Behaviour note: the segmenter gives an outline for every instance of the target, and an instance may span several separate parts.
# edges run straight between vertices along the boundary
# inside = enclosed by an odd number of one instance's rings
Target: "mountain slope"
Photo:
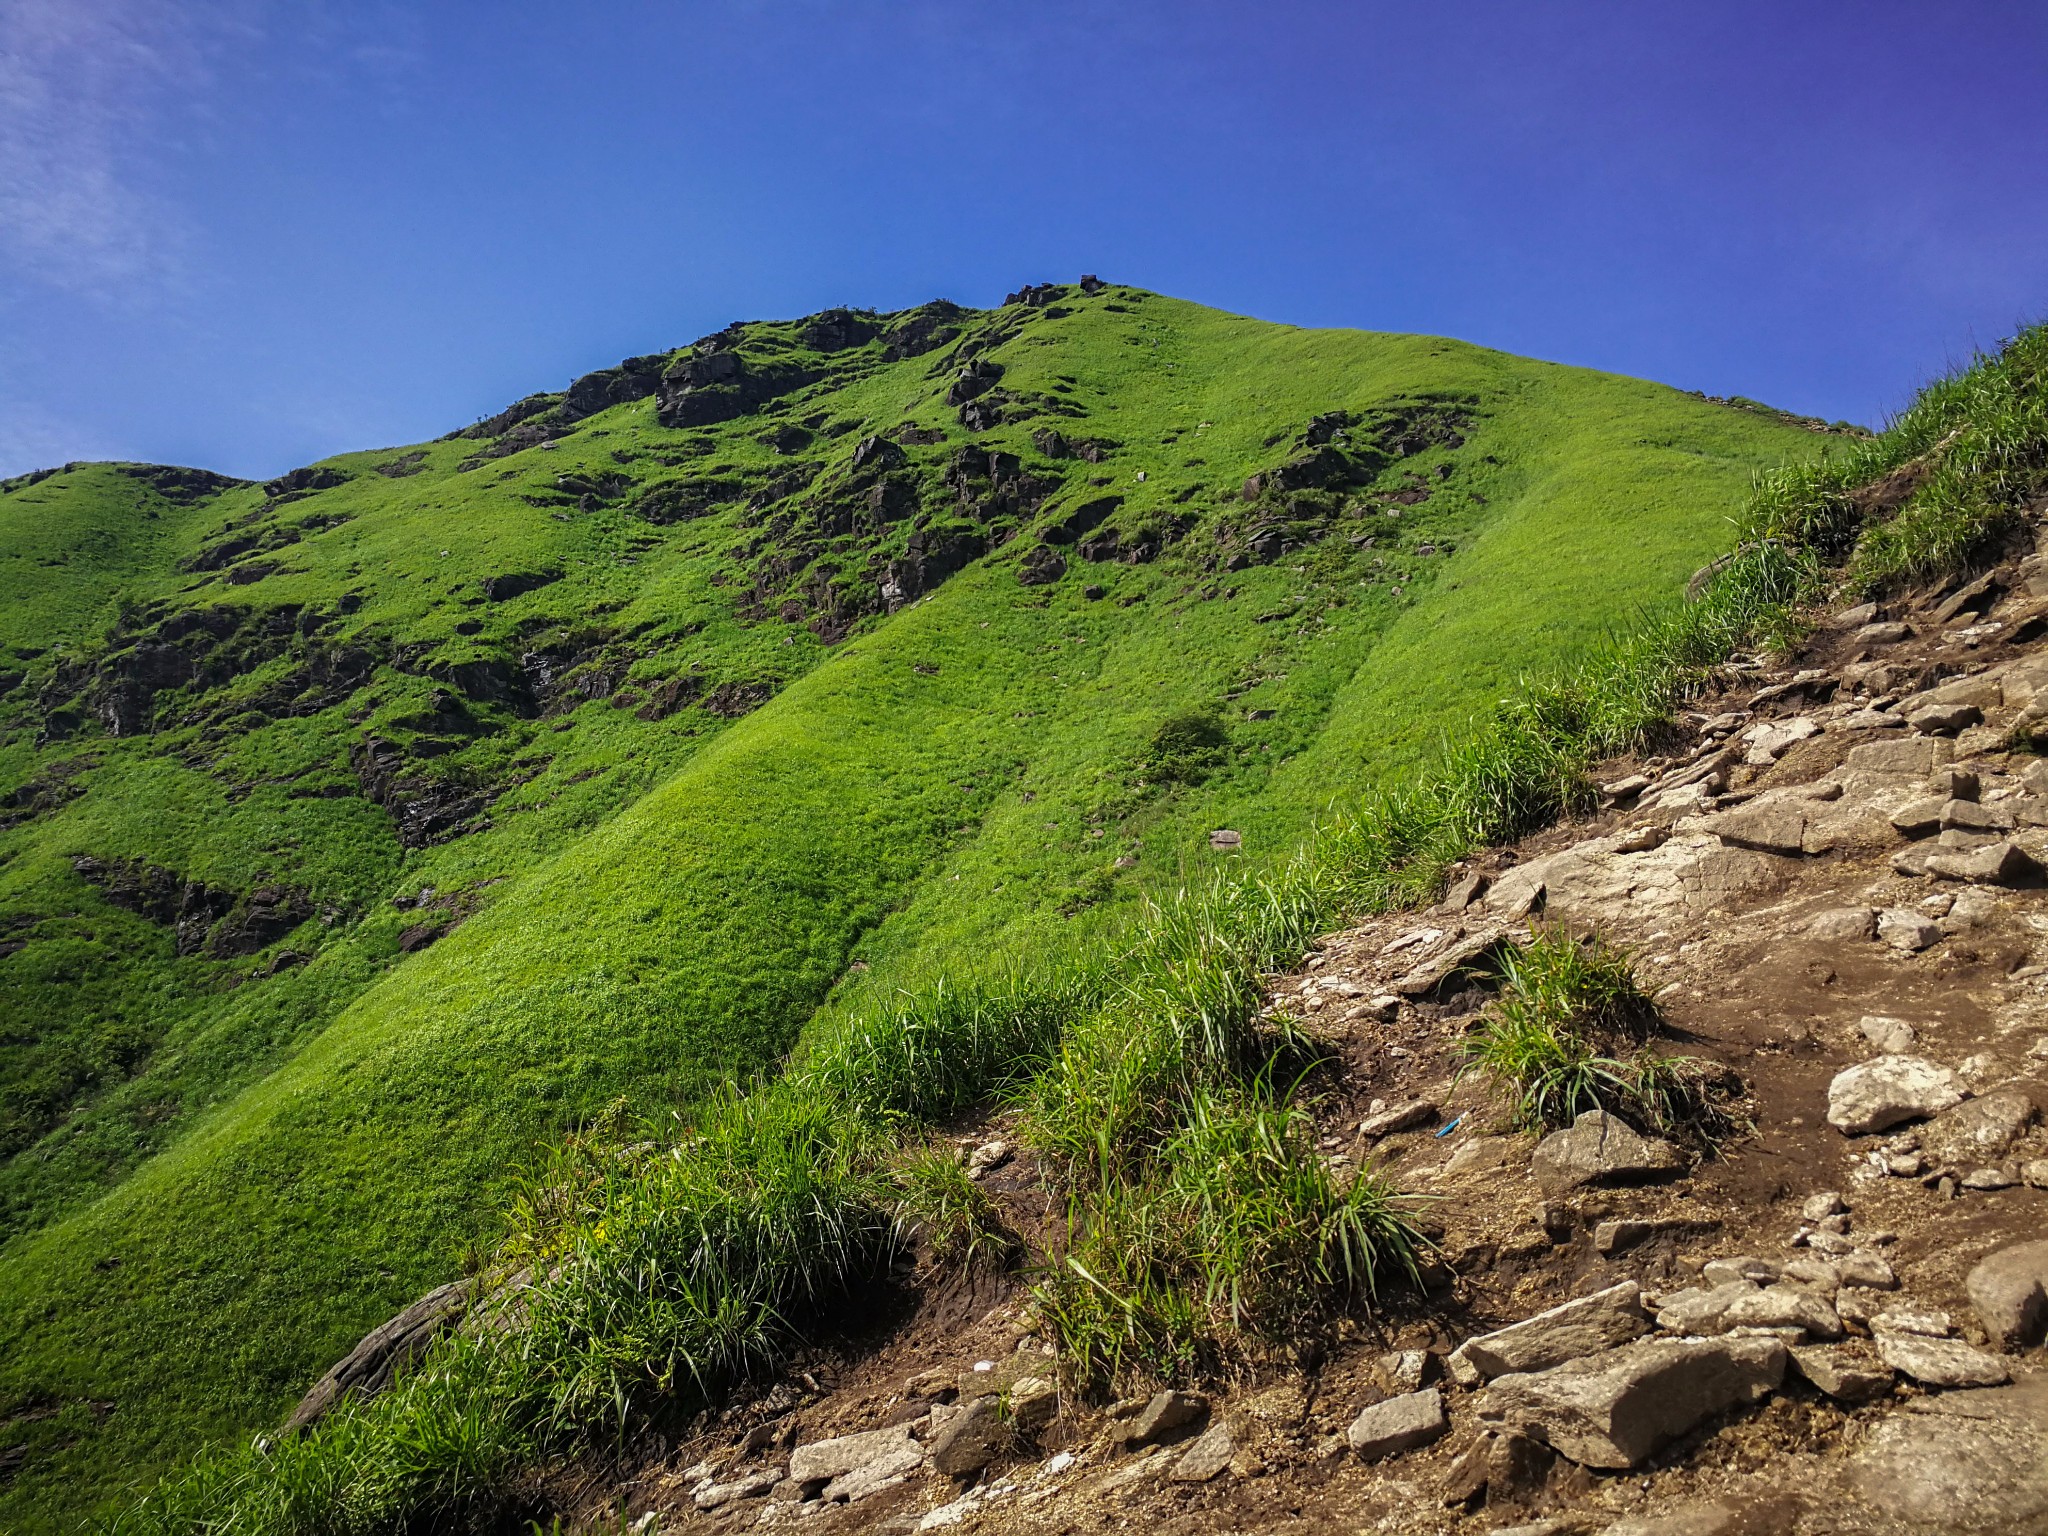
[[[1397,771],[1518,672],[1566,657],[1712,555],[1752,471],[1820,443],[1797,426],[1646,385],[1438,340],[1272,327],[1128,289],[1046,288],[986,313],[946,307],[730,328],[678,355],[632,360],[434,444],[337,458],[261,486],[139,466],[84,466],[0,489],[0,641],[7,645],[0,882],[5,1251],[0,1253],[0,1455],[20,1453],[1,1510],[10,1523],[49,1523],[209,1437],[266,1423],[363,1329],[454,1271],[538,1143],[622,1096],[648,1110],[774,1060],[821,1005],[937,967],[1070,942],[1210,851],[1215,826],[1275,850],[1371,775]]]

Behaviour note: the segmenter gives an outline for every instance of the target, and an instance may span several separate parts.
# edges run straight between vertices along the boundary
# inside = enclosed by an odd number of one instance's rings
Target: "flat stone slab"
[[[2041,1449],[2048,1441],[2048,1379],[2039,1378],[2015,1387],[1945,1393],[1882,1417],[1848,1459],[1846,1480],[1850,1491],[1886,1521],[1885,1529],[1937,1536],[1968,1532],[2007,1536],[2048,1530],[2048,1458]]]
[[[1792,1348],[1792,1363],[1797,1372],[1827,1396],[1846,1402],[1863,1402],[1890,1391],[1894,1378],[1893,1371],[1872,1354],[1837,1346],[1806,1346]]]
[[[1632,1467],[1669,1442],[1731,1406],[1761,1398],[1780,1385],[1789,1359],[1785,1344],[1771,1337],[1733,1337],[1713,1339],[1642,1340],[1543,1372],[1502,1376],[1483,1389],[1477,1400],[1480,1418],[1519,1429],[1582,1465],[1613,1471]]]
[[[1939,1387],[1986,1387],[2000,1385],[2010,1380],[2010,1371],[2002,1360],[1955,1339],[1929,1337],[1918,1333],[1900,1332],[1873,1325],[1872,1333],[1880,1358],[1891,1367],[1925,1385]]]
[[[1649,1330],[1650,1321],[1641,1304],[1639,1287],[1635,1281],[1628,1281],[1559,1305],[1508,1327],[1464,1342],[1451,1356],[1448,1365],[1455,1379],[1472,1383],[1511,1373],[1539,1371],[1628,1342]]]
[[[922,1461],[924,1452],[914,1441],[909,1423],[838,1437],[799,1446],[791,1454],[789,1477],[799,1483],[812,1483],[835,1479],[881,1460],[896,1456],[907,1447]]]

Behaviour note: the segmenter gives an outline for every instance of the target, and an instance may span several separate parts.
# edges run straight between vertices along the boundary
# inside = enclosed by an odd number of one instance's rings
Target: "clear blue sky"
[[[937,295],[987,305],[1021,283],[1094,272],[1237,311],[1307,325],[1424,331],[1865,422],[1879,419],[1931,373],[2048,311],[2048,9],[2037,1],[1508,3],[903,0],[0,0],[0,474],[83,456],[164,460],[263,476],[341,449],[420,440],[624,355],[682,343],[735,318],[786,316],[837,303],[899,308]]]

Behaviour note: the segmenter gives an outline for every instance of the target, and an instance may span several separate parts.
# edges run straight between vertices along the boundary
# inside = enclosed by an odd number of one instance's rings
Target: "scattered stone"
[[[1793,1259],[1782,1268],[1783,1278],[1830,1293],[1837,1289],[1841,1282],[1837,1266],[1828,1260],[1810,1257]]]
[[[1701,1278],[1709,1288],[1732,1284],[1768,1284],[1778,1279],[1782,1271],[1780,1265],[1768,1260],[1746,1256],[1711,1260],[1702,1267]]]
[[[1848,769],[1876,775],[1904,777],[1925,780],[1940,766],[1944,766],[1953,758],[1953,744],[1943,739],[1921,737],[1870,742],[1851,748],[1846,761]]]
[[[1867,645],[1885,645],[1894,644],[1909,638],[1912,632],[1906,624],[1898,622],[1872,622],[1864,625],[1855,631],[1852,638],[1857,643]]]
[[[708,1511],[738,1500],[765,1496],[783,1480],[781,1470],[761,1469],[746,1473],[726,1483],[715,1483],[693,1494],[693,1502],[698,1509]]]
[[[1506,1328],[1467,1341],[1451,1354],[1448,1363],[1453,1378],[1469,1385],[1509,1373],[1540,1371],[1639,1337],[1650,1328],[1636,1281],[1627,1281],[1552,1308]]]
[[[1441,1500],[1445,1506],[1454,1507],[1471,1503],[1487,1490],[1489,1453],[1494,1436],[1482,1433],[1452,1459],[1445,1471],[1441,1487]]]
[[[1897,1289],[1898,1281],[1892,1266],[1880,1256],[1858,1249],[1840,1257],[1832,1263],[1838,1284],[1877,1290]]]
[[[1915,1308],[1909,1304],[1888,1308],[1871,1319],[1871,1327],[1938,1338],[1948,1337],[1953,1331],[1952,1321],[1946,1312]]]
[[[1828,1089],[1828,1122],[1847,1136],[1885,1130],[1908,1120],[1928,1117],[1962,1102],[1951,1072],[1923,1058],[1891,1053],[1854,1066],[1836,1075]]]
[[[1873,602],[1865,602],[1844,610],[1833,618],[1834,627],[1845,629],[1857,629],[1867,624],[1877,621],[1879,614],[1878,606]]]
[[[1889,1156],[1886,1161],[1886,1169],[1893,1177],[1916,1178],[1922,1176],[1926,1168],[1926,1159],[1918,1153],[1905,1153]]]
[[[1802,1204],[1801,1215],[1804,1220],[1817,1223],[1830,1217],[1846,1213],[1848,1209],[1840,1194],[1834,1191],[1823,1191],[1807,1198]]]
[[[1688,1162],[1682,1152],[1668,1142],[1642,1137],[1618,1118],[1597,1110],[1579,1115],[1570,1128],[1547,1135],[1536,1147],[1532,1161],[1532,1175],[1545,1193],[1554,1196],[1585,1186],[1639,1184],[1667,1179],[1685,1171]]]
[[[1997,1386],[2011,1379],[2005,1362],[1958,1340],[1929,1337],[1919,1333],[1895,1331],[1873,1323],[1872,1334],[1880,1356],[1887,1365],[1925,1385],[1944,1388]]]
[[[2013,1351],[2041,1341],[2048,1318],[2048,1240],[2003,1247],[1976,1265],[1967,1278],[1966,1291],[1991,1343],[1998,1349]]]
[[[1918,1042],[1916,1030],[1906,1021],[1892,1016],[1866,1016],[1859,1019],[1858,1029],[1871,1046],[1885,1055],[1907,1055]]]
[[[1411,1393],[1418,1390],[1428,1382],[1437,1357],[1426,1350],[1413,1349],[1387,1353],[1378,1359],[1379,1375],[1391,1391],[1398,1394]]]
[[[967,1172],[971,1178],[978,1179],[1008,1163],[1013,1155],[1013,1150],[1007,1141],[996,1139],[977,1146],[967,1159]]]
[[[2048,1189],[2048,1159],[2032,1159],[2022,1165],[2021,1176],[2024,1182],[2030,1187],[2040,1189]]]
[[[1805,1243],[1816,1251],[1828,1256],[1843,1256],[1853,1251],[1853,1245],[1845,1235],[1823,1228],[1816,1228],[1805,1235]]]
[[[1867,907],[1844,907],[1822,911],[1808,921],[1804,930],[1807,936],[1818,941],[1844,943],[1872,940],[1877,934],[1877,915],[1874,909]]]
[[[1376,1139],[1429,1124],[1438,1116],[1438,1106],[1431,1101],[1419,1099],[1394,1106],[1369,1116],[1360,1123],[1358,1131],[1361,1136],[1371,1139]]]
[[[1987,806],[1970,799],[1952,798],[1943,804],[1939,825],[1945,830],[1958,830],[1981,834],[2009,833],[2013,828],[2013,817],[2009,811],[1999,806]]]
[[[1758,1293],[1758,1287],[1746,1278],[1737,1278],[1704,1288],[1689,1288],[1664,1296],[1656,1307],[1658,1326],[1669,1332],[1685,1335],[1713,1335],[1726,1331],[1728,1311],[1737,1301]]]
[[[1800,742],[1820,734],[1821,726],[1808,716],[1797,716],[1785,721],[1753,726],[1745,735],[1749,745],[1744,761],[1750,766],[1764,766],[1773,763]]]
[[[1904,908],[1889,908],[1879,913],[1877,919],[1878,938],[1892,947],[1910,953],[1916,953],[1937,943],[1943,935],[1937,923],[1918,912]]]
[[[1199,1420],[1209,1411],[1209,1401],[1203,1394],[1168,1390],[1157,1393],[1135,1417],[1124,1438],[1130,1445],[1146,1445],[1165,1439],[1175,1431]]]
[[[1477,1406],[1482,1419],[1528,1430],[1574,1462],[1601,1469],[1627,1469],[1703,1421],[1737,1403],[1759,1399],[1780,1385],[1789,1355],[1782,1341],[1764,1336],[1709,1339],[1642,1340],[1546,1371],[1498,1377],[1481,1392]]]
[[[1594,1247],[1602,1257],[1611,1257],[1630,1250],[1663,1235],[1693,1233],[1710,1229],[1719,1223],[1686,1218],[1648,1219],[1620,1218],[1600,1222],[1594,1229]]]
[[[1972,704],[1931,704],[1913,711],[1907,717],[1908,726],[1923,735],[1953,735],[1982,720],[1982,711]]]
[[[2017,1183],[2016,1177],[2002,1169],[1986,1167],[1974,1169],[1964,1174],[1960,1181],[1962,1188],[1980,1192],[1993,1192],[2012,1187]]]
[[[1976,883],[2011,886],[2025,882],[2039,873],[2040,867],[2034,859],[2010,841],[2001,841],[1967,852],[1941,852],[1928,856],[1925,872],[1938,877]]]
[[[1239,1449],[1239,1426],[1233,1422],[1233,1416],[1226,1415],[1210,1426],[1177,1461],[1169,1475],[1171,1480],[1181,1482],[1207,1482],[1228,1470]]]
[[[1842,1329],[1837,1313],[1821,1297],[1799,1286],[1781,1283],[1771,1285],[1734,1299],[1722,1315],[1724,1328],[1796,1329],[1815,1339],[1830,1340],[1840,1337]]]
[[[1890,1390],[1894,1373],[1873,1355],[1852,1347],[1837,1345],[1792,1347],[1792,1364],[1799,1374],[1825,1395],[1846,1402],[1862,1402]]]
[[[1363,1410],[1348,1428],[1347,1439],[1352,1449],[1367,1460],[1376,1460],[1433,1442],[1448,1428],[1439,1391],[1434,1387],[1384,1400]]]
[[[1471,906],[1487,890],[1488,878],[1485,874],[1474,872],[1464,876],[1449,887],[1438,906],[1448,912],[1460,912]]]

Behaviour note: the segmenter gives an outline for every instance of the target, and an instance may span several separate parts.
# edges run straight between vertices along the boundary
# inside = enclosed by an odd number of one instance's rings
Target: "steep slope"
[[[1209,857],[1214,826],[1274,849],[1370,773],[1393,771],[1515,673],[1557,659],[1677,584],[1715,548],[1752,470],[1820,443],[1796,426],[1650,386],[1424,338],[1295,331],[1095,284],[1030,290],[1005,306],[735,326],[676,355],[632,360],[432,445],[333,459],[260,487],[142,466],[82,466],[0,489],[6,831],[0,831],[0,1006],[5,1006],[0,1349],[10,1523],[50,1522],[210,1436],[264,1423],[367,1326],[454,1270],[537,1141],[623,1097],[649,1109],[775,1059],[822,1003],[934,967],[1057,943],[1113,917],[1140,883]]]

